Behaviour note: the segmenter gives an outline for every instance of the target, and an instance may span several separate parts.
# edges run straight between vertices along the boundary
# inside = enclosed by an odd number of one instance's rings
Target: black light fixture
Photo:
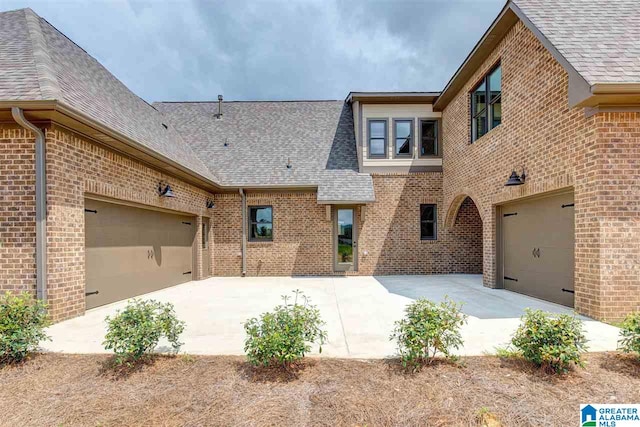
[[[522,174],[520,175],[519,176],[515,170],[513,170],[510,176],[505,184],[505,186],[517,186],[522,185],[525,183],[526,175],[523,167]]]
[[[288,158],[286,166],[287,169],[291,169],[292,167],[291,161],[290,158]]]
[[[207,209],[211,209],[215,207],[214,201],[210,199],[207,199],[206,206]]]
[[[176,197],[172,190],[172,189],[169,184],[164,184],[160,181],[158,188],[158,193],[160,197],[172,198]]]

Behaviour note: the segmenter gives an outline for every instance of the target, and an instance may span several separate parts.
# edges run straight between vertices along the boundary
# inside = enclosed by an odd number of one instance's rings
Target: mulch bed
[[[396,361],[329,359],[307,359],[293,372],[253,368],[240,357],[207,357],[201,356],[157,357],[129,372],[109,370],[109,357],[105,355],[70,355],[48,354],[37,355],[22,365],[0,367],[0,424],[10,426],[132,426],[136,425],[183,426],[221,425],[220,426],[470,426],[478,425],[505,426],[564,426],[579,425],[579,403],[640,403],[640,363],[633,357],[612,353],[586,355],[587,367],[562,376],[548,375],[522,361],[492,357],[464,357],[457,363],[437,363],[414,374],[405,373]]]

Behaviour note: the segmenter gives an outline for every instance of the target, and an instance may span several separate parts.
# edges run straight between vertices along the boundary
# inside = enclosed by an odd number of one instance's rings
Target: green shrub
[[[289,369],[293,363],[303,358],[310,350],[313,343],[318,343],[320,353],[327,337],[327,333],[323,329],[324,323],[321,319],[319,311],[315,305],[309,305],[309,299],[300,291],[296,289],[293,303],[289,302],[290,297],[282,296],[284,304],[276,306],[273,311],[261,314],[259,318],[251,318],[245,322],[244,327],[247,335],[244,348],[250,363],[254,365],[270,366],[279,365]],[[303,303],[298,302],[299,298],[303,299]]]
[[[452,357],[451,350],[460,348],[463,344],[460,329],[466,322],[467,316],[461,313],[461,304],[457,304],[446,297],[442,303],[438,304],[426,299],[419,299],[407,306],[405,310],[406,314],[405,318],[396,322],[390,339],[397,342],[398,353],[405,368],[410,367],[416,370],[424,363],[430,364],[439,353],[443,354],[447,359]]]
[[[28,356],[30,352],[34,351],[42,340],[50,339],[43,330],[50,324],[45,305],[42,301],[36,300],[28,293],[23,293],[18,295],[8,294],[0,297],[0,364],[21,362]]]
[[[131,365],[150,353],[154,350],[162,336],[166,337],[172,347],[174,352],[178,352],[182,344],[179,340],[180,334],[184,331],[185,323],[176,318],[174,307],[171,303],[163,303],[152,300],[137,300],[133,299],[122,311],[118,310],[113,317],[107,316],[105,320],[107,324],[107,333],[103,344],[106,349],[115,351],[115,364],[120,365],[124,364]]]
[[[571,365],[584,366],[580,354],[586,350],[586,339],[584,334],[582,321],[571,315],[556,315],[538,310],[527,309],[525,315],[522,316],[520,325],[512,338],[512,344],[521,354],[525,359],[554,373],[567,372]]]
[[[621,338],[619,342],[619,349],[626,353],[635,353],[640,359],[640,311],[629,313],[622,323],[620,333]]]

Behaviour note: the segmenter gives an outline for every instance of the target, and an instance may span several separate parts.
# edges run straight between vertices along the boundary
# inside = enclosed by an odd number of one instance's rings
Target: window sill
[[[421,243],[430,242],[436,242],[438,240],[437,237],[435,238],[421,238],[420,241]]]

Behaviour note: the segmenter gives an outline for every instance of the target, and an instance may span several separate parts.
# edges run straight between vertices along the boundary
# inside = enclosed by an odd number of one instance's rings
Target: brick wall
[[[587,289],[580,297],[583,305],[587,305],[602,318],[616,320],[629,311],[640,309],[640,113],[601,113],[596,115],[590,138],[594,145],[584,167],[576,170],[576,182],[582,183],[585,203],[589,203],[581,213],[581,244],[577,249],[576,261],[580,263],[581,279]]]
[[[343,274],[372,275],[450,273],[482,273],[482,222],[478,212],[471,200],[465,202],[458,215],[456,226],[449,230],[443,228],[444,208],[442,202],[442,173],[424,173],[407,175],[374,175],[376,202],[366,206],[363,222],[360,216],[360,208],[356,209],[358,228],[358,271]],[[316,204],[316,193],[247,193],[247,206],[273,205],[273,242],[247,242],[247,276],[328,275],[336,274],[333,268],[333,222],[327,218],[326,206]],[[214,276],[236,276],[241,274],[241,240],[242,234],[241,199],[239,194],[218,194],[214,211]],[[437,241],[420,241],[420,203],[437,203],[439,230]]]
[[[373,179],[376,197],[376,202],[367,206],[364,220],[361,225],[359,239],[359,273],[365,275],[467,273],[482,273],[482,221],[472,201],[465,202],[458,216],[456,226],[449,229],[444,228],[445,209],[442,190],[442,173],[432,171],[431,173],[374,175]],[[420,204],[437,204],[438,240],[420,240]]]
[[[326,207],[316,203],[316,193],[306,192],[285,192],[281,193],[247,193],[247,206],[273,205],[273,242],[247,242],[247,276],[255,276],[326,275],[333,274],[332,253],[332,222],[326,218]],[[236,276],[241,274],[241,254],[242,222],[241,199],[240,194],[218,194],[215,199],[216,205],[213,216],[214,230],[214,276]]]
[[[169,209],[192,215],[200,222],[200,217],[209,215],[206,209],[206,200],[211,194],[151,168],[142,163],[104,148],[63,128],[52,125],[46,128],[46,138],[48,282],[47,287],[50,312],[55,321],[83,314],[85,309],[84,258],[84,200],[87,193],[149,206]],[[24,131],[11,131],[11,138],[2,138],[2,144],[11,144],[11,150],[1,155],[11,157],[16,166],[7,165],[7,173],[0,174],[3,188],[3,198],[14,198],[9,207],[1,209],[2,223],[15,237],[6,237],[8,246],[3,243],[2,254],[2,263],[7,265],[0,276],[3,289],[20,289],[25,287],[35,291],[35,224],[33,155],[34,139],[30,134],[26,139]],[[171,199],[159,198],[155,192],[159,181],[168,181],[178,197]],[[201,253],[201,234],[199,228],[194,246],[196,261]],[[195,278],[201,277],[202,262],[196,262]],[[25,256],[15,257],[17,246]],[[6,136],[7,129],[3,129],[2,136]],[[25,163],[20,163],[23,155]],[[17,208],[17,213],[10,213]],[[23,199],[20,203],[16,198]]]
[[[35,276],[36,272],[35,259],[35,141],[30,133],[20,128],[3,125],[0,128],[0,292],[9,291],[29,291],[35,295]]]
[[[487,286],[496,286],[496,205],[512,200],[566,188],[573,188],[575,193],[575,304],[579,312],[598,318],[619,318],[625,310],[638,305],[638,278],[637,261],[639,253],[637,244],[630,244],[633,239],[637,242],[637,220],[629,206],[637,205],[638,113],[610,113],[587,117],[582,109],[568,109],[568,76],[562,67],[527,28],[520,21],[511,30],[443,112],[444,162],[444,202],[449,218],[454,215],[459,204],[469,195],[476,202],[484,222],[484,281]],[[470,105],[469,92],[499,59],[502,67],[502,124],[470,145]],[[512,169],[520,171],[523,165],[527,173],[527,184],[516,187],[503,187]],[[616,219],[608,218],[613,206]]]

